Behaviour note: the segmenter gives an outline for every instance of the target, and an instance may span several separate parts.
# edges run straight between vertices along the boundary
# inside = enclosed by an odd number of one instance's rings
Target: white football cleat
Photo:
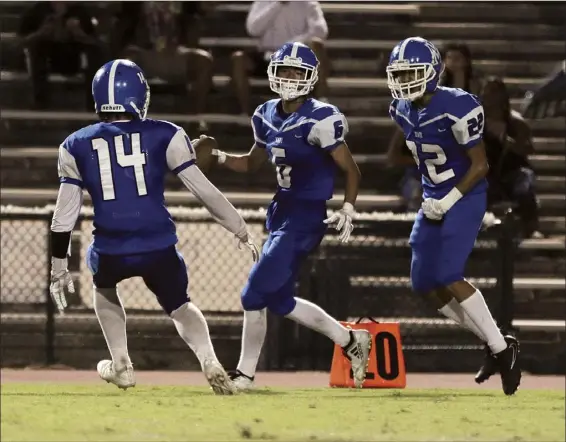
[[[211,360],[205,360],[203,364],[203,371],[208,382],[215,394],[222,395],[232,395],[237,393],[237,389],[236,387],[224,369],[219,362]]]
[[[343,348],[344,355],[349,359],[351,363],[355,387],[358,388],[362,388],[363,383],[365,380],[369,362],[369,355],[372,344],[371,334],[365,330],[350,330],[352,341],[348,346]]]
[[[107,382],[114,384],[120,388],[125,390],[136,385],[133,366],[126,366],[123,370],[117,371],[114,370],[113,362],[110,360],[101,360],[97,365],[97,370],[100,377]]]
[[[232,380],[238,391],[248,391],[254,389],[254,376],[251,377],[243,373],[239,370],[227,372],[231,380]]]

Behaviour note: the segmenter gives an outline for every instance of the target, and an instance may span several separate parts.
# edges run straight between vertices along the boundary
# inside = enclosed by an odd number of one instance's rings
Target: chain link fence
[[[356,232],[348,244],[341,244],[331,228],[318,250],[309,259],[302,271],[297,288],[297,295],[321,305],[331,315],[341,320],[353,320],[367,315],[382,321],[401,322],[404,349],[427,347],[442,350],[453,346],[479,348],[477,340],[469,333],[457,332],[454,324],[439,317],[435,307],[425,299],[412,293],[408,276],[411,254],[407,241],[415,214],[363,213],[358,215]],[[73,233],[69,266],[75,281],[76,294],[68,297],[69,307],[63,316],[56,314],[48,294],[50,258],[48,240],[53,207],[29,208],[1,206],[1,225],[0,278],[3,325],[25,325],[43,335],[37,345],[45,345],[45,360],[54,361],[55,346],[75,351],[77,347],[104,346],[93,309],[92,294],[92,278],[84,257],[92,240],[92,208],[84,207]],[[232,321],[233,329],[220,329],[218,333],[231,334],[232,340],[241,333],[240,291],[245,284],[252,262],[248,252],[238,249],[236,239],[211,219],[205,209],[172,208],[171,213],[176,223],[179,240],[178,247],[187,262],[189,277],[189,295],[209,319],[213,334],[217,325]],[[266,368],[280,368],[284,367],[326,369],[332,345],[326,338],[271,316]],[[128,315],[128,330],[146,341],[138,344],[146,348],[153,339],[155,347],[164,352],[164,341],[158,341],[156,336],[173,336],[174,332],[154,297],[138,277],[119,283],[120,294]],[[501,312],[502,294],[513,289],[501,290],[501,281],[514,273],[512,267],[505,270],[500,233],[483,232],[472,255],[468,270],[470,280],[482,290],[494,312]],[[266,235],[264,231],[265,209],[240,210],[255,238],[262,243]],[[97,338],[89,344],[85,336],[89,333]]]

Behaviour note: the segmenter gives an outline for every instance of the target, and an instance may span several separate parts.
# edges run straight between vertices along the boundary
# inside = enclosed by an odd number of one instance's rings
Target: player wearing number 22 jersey
[[[255,143],[248,155],[234,156],[217,150],[218,162],[235,171],[252,172],[268,160],[274,165],[278,184],[276,193],[268,209],[266,225],[269,233],[259,260],[252,269],[248,281],[241,294],[244,317],[242,352],[237,370],[230,374],[238,387],[243,391],[251,387],[266,331],[266,308],[278,315],[284,316],[324,334],[342,347],[352,364],[355,385],[360,388],[364,380],[371,342],[369,334],[364,331],[350,331],[314,304],[294,296],[294,289],[300,266],[306,256],[320,244],[328,224],[334,225],[339,232],[341,241],[346,242],[350,236],[359,182],[359,171],[345,142],[349,127],[344,116],[335,106],[308,97],[318,78],[318,60],[310,48],[301,43],[288,43],[273,54],[268,69],[270,88],[281,98],[268,101],[256,109],[251,120]],[[326,202],[333,196],[336,170],[341,168],[346,174],[345,200],[342,209],[327,219]]]
[[[482,105],[475,96],[462,90],[437,86],[443,67],[439,51],[432,43],[418,36],[401,41],[392,51],[387,69],[388,85],[394,98],[390,107],[390,115],[404,133],[407,145],[411,151],[422,175],[423,199],[422,207],[417,215],[410,238],[412,252],[411,281],[414,291],[428,295],[438,303],[439,311],[475,333],[488,346],[486,362],[475,379],[481,383],[499,369],[505,394],[514,394],[520,383],[521,374],[518,361],[519,343],[513,336],[503,336],[495,323],[480,291],[464,279],[464,271],[467,260],[474,246],[486,209],[486,175],[488,167],[483,140],[484,114]]]
[[[173,123],[146,118],[150,95],[149,87],[141,69],[130,60],[114,60],[101,67],[94,77],[92,89],[99,121],[72,134],[61,145],[59,151],[59,174],[61,184],[51,228],[52,251],[51,294],[58,308],[62,311],[66,306],[65,289],[73,290],[72,280],[67,268],[67,251],[72,230],[76,222],[82,202],[83,188],[90,194],[94,210],[94,240],[87,253],[87,264],[93,275],[94,289],[94,308],[113,359],[100,361],[97,367],[100,377],[124,389],[135,385],[134,372],[127,348],[125,315],[117,289],[118,282],[133,277],[141,277],[174,323],[180,335],[195,353],[213,390],[221,395],[235,392],[234,385],[216,358],[203,315],[189,299],[187,269],[182,256],[176,249],[177,237],[174,224],[166,207],[164,195],[165,175],[170,172],[178,176],[185,185],[207,208],[218,222],[254,251],[254,247],[248,237],[246,224],[236,210],[208,180],[195,164],[195,151],[184,130]]]

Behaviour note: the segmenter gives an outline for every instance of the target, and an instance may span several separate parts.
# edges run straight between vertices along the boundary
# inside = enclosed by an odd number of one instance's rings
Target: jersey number
[[[291,188],[291,180],[290,175],[292,168],[291,166],[283,164],[276,164],[276,158],[286,158],[285,149],[281,148],[271,148],[272,158],[272,163],[276,165],[276,174],[278,183],[280,187],[285,188]]]
[[[130,137],[132,154],[128,154],[124,153],[123,135],[114,137],[114,148],[118,165],[123,168],[133,167],[136,185],[139,197],[147,195],[147,190],[143,166],[146,164],[146,158],[144,154],[141,150],[140,133],[132,133]],[[92,149],[97,153],[98,159],[103,198],[104,201],[116,199],[109,144],[105,139],[102,138],[92,139]]]
[[[468,134],[470,138],[472,138],[482,132],[484,123],[484,118],[483,113],[479,113],[476,117],[471,118],[467,120],[468,130]]]
[[[421,144],[421,152],[426,153],[434,154],[436,158],[428,158],[423,161],[427,169],[430,180],[435,184],[440,184],[454,177],[455,175],[453,169],[449,169],[442,172],[437,172],[437,167],[445,164],[447,160],[444,150],[439,145],[425,144]],[[410,141],[406,141],[407,146],[409,147],[418,167],[419,165],[418,148],[417,143]]]

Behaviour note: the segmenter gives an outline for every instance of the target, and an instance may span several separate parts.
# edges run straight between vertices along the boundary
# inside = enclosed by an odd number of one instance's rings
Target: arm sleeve
[[[171,139],[166,151],[166,158],[168,167],[173,173],[178,174],[196,163],[196,153],[187,135],[183,129],[180,127]]]
[[[279,13],[283,5],[278,1],[255,1],[251,7],[246,20],[246,29],[249,35],[253,37],[259,37],[264,34],[269,27],[273,22]]]
[[[318,146],[329,152],[344,143],[349,130],[347,121],[344,115],[340,113],[335,113],[319,121],[312,126],[308,136],[308,141],[310,144]]]
[[[73,155],[69,150],[66,142],[59,147],[58,164],[58,173],[60,182],[77,186],[81,188],[83,187],[83,181],[77,165],[75,157]]]
[[[483,137],[484,123],[484,112],[483,107],[475,96],[470,95],[459,97],[454,108],[449,114],[453,122],[451,129],[455,139],[460,145],[466,149],[473,147],[481,141]]]
[[[258,147],[265,148],[267,143],[266,140],[265,126],[267,122],[264,117],[261,111],[261,105],[255,111],[251,119],[251,124],[254,136],[254,141]]]
[[[215,220],[226,229],[239,237],[245,235],[247,231],[246,223],[235,208],[217,188],[208,180],[197,166],[186,168],[177,174],[178,176],[191,193],[205,206]]]
[[[313,38],[317,38],[323,40],[327,39],[328,33],[328,26],[326,21],[321,7],[319,2],[315,1],[309,1],[307,5],[307,24],[308,32],[306,37],[309,42]]]
[[[60,186],[54,212],[51,225],[51,230],[54,232],[72,232],[78,218],[83,201],[83,193],[81,188],[75,185],[63,182]]]

